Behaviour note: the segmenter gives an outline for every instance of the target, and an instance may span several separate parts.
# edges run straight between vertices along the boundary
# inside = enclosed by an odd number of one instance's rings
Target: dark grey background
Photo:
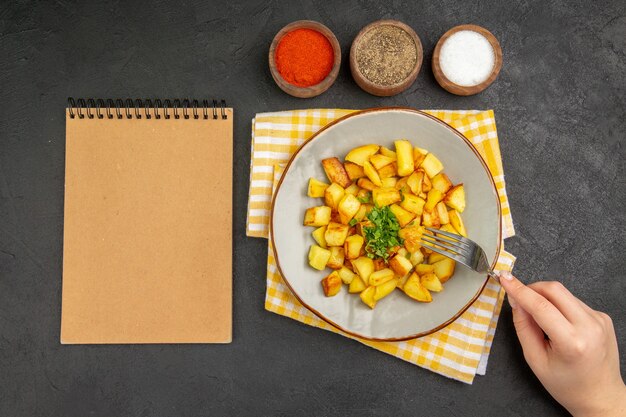
[[[80,2],[2,1],[0,18],[0,416],[68,416],[317,415],[544,416],[565,414],[562,408],[551,399],[525,365],[512,325],[510,307],[504,306],[486,376],[477,378],[473,386],[455,382],[328,332],[309,327],[264,311],[266,241],[245,237],[245,216],[249,169],[250,120],[256,112],[311,107],[361,108],[388,105],[451,109],[495,109],[517,237],[507,241],[507,249],[518,256],[516,273],[525,280],[558,279],[593,307],[613,316],[622,352],[622,371],[626,349],[625,276],[625,216],[624,123],[626,11],[624,2],[565,1],[421,2],[414,1],[356,2],[293,1],[215,2],[210,1]],[[62,248],[64,163],[64,108],[68,97],[223,97],[235,108],[234,233],[234,340],[231,345],[93,346],[61,346],[59,342]],[[320,97],[304,100],[289,97],[276,87],[267,69],[267,51],[272,37],[285,23],[304,18],[321,21],[335,32],[343,48],[344,65],[334,86]],[[380,18],[397,18],[412,26],[421,38],[426,56],[420,75],[410,90],[393,98],[375,98],[357,88],[346,64],[351,40],[364,25]],[[437,85],[429,67],[435,41],[450,27],[467,22],[485,26],[500,39],[505,61],[496,84],[478,96],[464,98],[448,94]]]

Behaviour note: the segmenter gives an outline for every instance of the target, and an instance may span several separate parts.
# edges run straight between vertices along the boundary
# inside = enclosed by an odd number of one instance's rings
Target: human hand
[[[574,416],[595,417],[626,416],[626,388],[620,374],[620,369],[617,340],[611,319],[604,313],[593,310],[573,295],[560,282],[537,282],[526,286],[510,274],[502,273],[500,281],[506,291],[513,310],[513,320],[527,363],[550,394]]]

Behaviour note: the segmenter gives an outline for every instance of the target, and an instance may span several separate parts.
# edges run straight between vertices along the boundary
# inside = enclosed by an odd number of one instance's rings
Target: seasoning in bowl
[[[334,35],[326,26],[314,21],[296,21],[286,26],[277,33],[270,47],[269,56],[270,71],[278,86],[290,95],[303,98],[316,96],[327,90],[336,79],[339,69],[341,58],[339,43]]]
[[[494,81],[500,70],[502,62],[502,53],[497,39],[486,29],[473,25],[462,25],[454,28],[444,34],[436,46],[433,56],[433,72],[440,85],[449,92],[459,95],[471,95],[482,91]]]
[[[331,72],[334,61],[333,47],[326,37],[319,32],[311,29],[302,28],[294,30],[283,36],[276,49],[276,66],[281,76],[289,83],[301,87],[308,87],[320,83]]]
[[[463,30],[455,33],[446,40],[441,47],[439,64],[443,73],[449,80],[460,86],[472,86],[477,85],[485,81],[491,73],[495,62],[495,55],[493,49],[487,39],[477,32],[467,30]]]
[[[350,54],[351,71],[354,79],[361,88],[372,94],[380,96],[390,96],[402,92],[412,84],[417,76],[422,62],[422,45],[414,31],[408,26],[401,22],[390,20],[381,20],[370,24],[363,28],[352,43]]]

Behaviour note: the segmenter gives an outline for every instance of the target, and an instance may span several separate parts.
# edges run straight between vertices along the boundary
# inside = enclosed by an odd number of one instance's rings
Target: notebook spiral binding
[[[193,119],[218,119],[218,112],[221,119],[227,119],[225,100],[212,100],[211,105],[207,99],[202,100],[202,106],[197,99],[190,100],[186,99],[166,99],[162,101],[158,99],[153,100],[149,99],[106,99],[80,98],[75,100],[69,96],[68,101],[68,107],[70,118],[78,117],[80,119],[87,118],[92,119],[96,118],[101,119],[105,118],[112,119],[133,118],[140,119],[144,116],[148,119],[161,119],[161,109],[164,119],[170,119],[171,115],[177,120],[182,116],[185,120],[193,116]],[[144,115],[141,114],[140,109],[144,109]],[[198,114],[200,109],[203,114]]]

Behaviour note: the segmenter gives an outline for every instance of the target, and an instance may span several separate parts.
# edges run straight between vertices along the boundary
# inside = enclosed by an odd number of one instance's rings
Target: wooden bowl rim
[[[413,84],[421,68],[423,61],[423,48],[421,40],[415,31],[409,26],[403,22],[391,19],[382,19],[370,23],[361,29],[352,42],[350,50],[350,66],[353,77],[359,86],[368,93],[380,96],[389,96],[397,94],[405,90]],[[356,61],[356,46],[366,32],[378,26],[384,26],[386,25],[398,27],[405,31],[413,40],[416,47],[416,63],[414,68],[404,80],[397,84],[389,86],[384,86],[376,84],[365,77],[359,70]],[[379,94],[382,90],[386,94]]]
[[[480,93],[493,83],[499,74],[502,64],[502,51],[498,40],[490,31],[483,27],[472,24],[465,24],[456,26],[450,29],[439,39],[434,50],[432,60],[432,69],[435,77],[442,88],[453,94],[466,96]],[[491,73],[487,79],[481,83],[474,86],[461,86],[453,82],[447,78],[441,69],[440,62],[440,51],[442,46],[451,35],[463,30],[467,30],[476,32],[482,35],[488,40],[494,51],[494,66]]]
[[[339,42],[333,32],[326,26],[321,23],[310,20],[299,20],[290,23],[283,27],[274,37],[269,49],[269,62],[270,72],[277,85],[286,93],[299,98],[310,98],[321,94],[327,90],[334,82],[338,75],[341,62],[341,50]],[[317,84],[307,87],[301,87],[288,83],[280,74],[276,68],[275,57],[275,51],[280,41],[284,35],[296,29],[312,29],[324,35],[329,41],[333,49],[334,57],[334,61],[332,69],[324,79]]]

